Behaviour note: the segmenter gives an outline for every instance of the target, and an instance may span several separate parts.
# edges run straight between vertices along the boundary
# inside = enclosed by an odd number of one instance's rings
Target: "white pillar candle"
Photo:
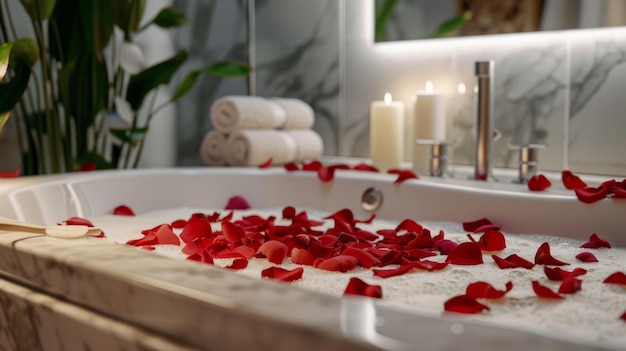
[[[385,101],[375,101],[371,103],[370,112],[370,157],[373,165],[381,171],[386,172],[387,170],[400,167],[403,157],[404,104],[399,101],[392,101],[391,96],[388,92],[385,96]]]
[[[415,140],[413,140],[413,169],[419,174],[429,174],[430,145],[418,145],[414,143],[416,139],[446,140],[446,134],[445,97],[441,94],[434,91],[432,82],[428,81],[426,85],[426,90],[417,93],[416,99],[414,104],[413,119],[413,135]]]

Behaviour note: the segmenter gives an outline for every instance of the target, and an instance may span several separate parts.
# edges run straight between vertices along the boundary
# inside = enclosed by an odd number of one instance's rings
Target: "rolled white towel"
[[[265,163],[271,156],[273,164],[282,164],[294,161],[296,154],[296,145],[294,139],[285,132],[274,130],[240,130],[228,136],[227,145],[227,164],[235,166],[258,166]]]
[[[323,143],[322,139],[318,133],[309,129],[302,130],[287,130],[283,132],[287,134],[294,140],[296,147],[296,153],[294,161],[298,162],[308,160],[317,159],[323,154]]]
[[[228,134],[215,130],[206,134],[201,144],[200,151],[201,158],[206,165],[211,166],[226,166],[226,147]]]
[[[215,101],[211,107],[210,116],[214,128],[220,131],[229,133],[239,129],[273,129],[282,127],[285,123],[286,118],[284,109],[277,104],[265,98],[249,96],[226,96]]]
[[[278,104],[284,111],[286,117],[284,123],[281,128],[286,130],[295,129],[311,129],[314,123],[314,111],[310,105],[301,100],[292,98],[273,98],[269,100]]]

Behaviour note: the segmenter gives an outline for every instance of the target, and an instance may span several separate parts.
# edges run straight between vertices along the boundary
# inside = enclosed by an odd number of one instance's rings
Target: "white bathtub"
[[[456,349],[507,350],[568,350],[611,349],[605,345],[591,345],[520,331],[447,317],[435,318],[392,307],[368,299],[332,297],[269,281],[246,278],[208,265],[170,259],[122,245],[117,245],[97,239],[64,240],[5,232],[0,237],[0,271],[4,276],[132,326],[195,349],[323,350],[402,349],[447,350]],[[393,219],[440,220],[461,222],[486,217],[510,233],[547,234],[585,240],[595,231],[615,246],[626,247],[626,200],[608,199],[590,205],[579,202],[570,191],[552,190],[539,193],[529,192],[524,185],[477,183],[465,181],[419,179],[393,185],[396,176],[352,171],[338,171],[332,182],[322,184],[312,172],[289,173],[282,169],[232,169],[180,169],[100,172],[44,177],[27,177],[0,182],[0,215],[39,224],[52,224],[73,216],[90,218],[108,213],[117,205],[126,204],[137,212],[186,207],[221,208],[232,195],[243,195],[255,209],[278,208],[286,205],[332,211],[348,207],[361,219],[370,216],[361,206],[362,193],[373,185],[382,191],[384,200],[377,212],[378,218]]]

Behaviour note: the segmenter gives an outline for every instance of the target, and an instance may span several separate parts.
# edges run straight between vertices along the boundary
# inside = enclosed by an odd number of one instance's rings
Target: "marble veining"
[[[60,351],[69,350],[88,350],[92,351],[101,350],[134,350],[138,351],[157,350],[188,351],[198,350],[179,343],[94,312],[2,279],[0,279],[0,349],[5,350],[35,351],[42,350]]]
[[[39,236],[26,236],[22,234],[0,234],[0,271],[39,287],[55,296],[62,297],[80,305],[86,305],[103,313],[114,315],[124,322],[141,325],[173,338],[181,338],[200,348],[231,350],[254,347],[258,349],[289,350],[296,348],[307,350],[326,349],[369,349],[358,341],[349,341],[336,333],[338,299],[325,295],[314,296],[309,292],[299,289],[284,289],[281,284],[229,274],[220,268],[192,262],[174,260],[135,248],[92,238],[65,240]],[[275,338],[267,335],[281,335],[281,342],[274,342]],[[258,345],[259,340],[266,340],[265,345]]]

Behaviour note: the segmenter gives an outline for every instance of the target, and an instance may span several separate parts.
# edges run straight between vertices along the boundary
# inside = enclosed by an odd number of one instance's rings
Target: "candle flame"
[[[384,100],[385,104],[389,105],[390,103],[391,105],[392,99],[392,95],[390,93],[386,93],[384,96]]]
[[[457,90],[460,95],[464,95],[465,94],[467,89],[466,90],[466,85],[463,83],[459,83],[457,89]]]
[[[428,93],[432,93],[434,91],[434,87],[432,81],[427,81],[425,85],[425,88]]]

